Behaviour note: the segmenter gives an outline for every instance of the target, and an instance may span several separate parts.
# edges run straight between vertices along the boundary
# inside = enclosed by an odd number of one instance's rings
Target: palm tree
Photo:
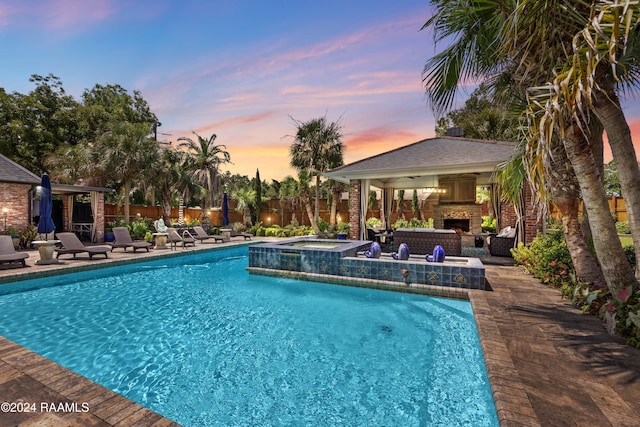
[[[122,194],[124,202],[124,217],[125,223],[129,224],[129,198],[133,182],[144,174],[149,173],[153,170],[153,165],[157,162],[159,155],[157,144],[154,140],[148,137],[149,131],[149,125],[145,123],[137,123],[121,122],[114,125],[111,130],[98,139],[93,148],[93,158],[105,177],[122,183]]]
[[[243,222],[245,226],[250,227],[252,226],[251,209],[250,209],[256,202],[256,189],[249,187],[241,187],[234,191],[233,196],[238,202],[236,207],[236,211],[243,213]]]
[[[320,184],[322,173],[333,168],[340,166],[344,163],[343,156],[344,146],[342,142],[341,126],[340,121],[327,123],[326,116],[303,122],[291,118],[297,127],[297,131],[293,143],[290,148],[291,166],[300,171],[306,171],[310,177],[315,177],[315,208],[312,222],[315,230],[320,234],[316,223],[319,218]]]
[[[285,206],[289,208],[291,213],[291,221],[294,222],[295,216],[296,203],[298,195],[298,183],[296,179],[291,176],[287,176],[280,184],[279,194],[281,209],[284,213]],[[284,214],[282,217],[282,221],[284,221]],[[284,226],[284,223],[281,223],[281,226]]]
[[[220,171],[220,166],[231,162],[230,155],[226,150],[226,145],[215,145],[216,134],[213,134],[208,140],[193,132],[197,138],[197,142],[190,138],[186,137],[181,137],[177,139],[182,142],[177,146],[180,148],[186,148],[188,153],[187,164],[191,178],[201,184],[205,191],[203,211],[215,205],[215,202],[219,200],[221,192],[222,185],[221,181],[223,176]]]
[[[532,0],[515,3],[507,1],[487,1],[470,3],[444,0],[431,2],[437,5],[437,11],[424,27],[433,26],[439,38],[455,38],[451,47],[430,60],[425,67],[424,78],[428,96],[437,111],[441,112],[451,104],[458,84],[463,78],[484,77],[494,84],[507,76],[518,93],[551,80],[558,64],[570,64],[565,53],[571,51],[574,36],[584,29],[589,19],[590,3],[565,1],[547,2]],[[580,129],[586,129],[586,122],[580,121],[577,107],[572,113],[566,109],[542,120],[530,120],[524,154],[528,161],[527,173],[544,177],[543,155],[551,150],[554,142],[561,140],[579,180],[581,189],[594,233],[594,245],[609,287],[613,291],[634,282],[633,274],[616,260],[622,248],[617,248],[610,231],[614,229],[605,199],[598,191],[596,168],[588,141],[576,133]],[[528,103],[536,108],[528,117],[538,118],[553,110],[550,106],[561,104],[536,103],[529,92]],[[547,133],[536,143],[530,144],[539,134],[537,124],[544,124],[551,133]],[[567,86],[557,85],[549,94],[563,93]],[[585,151],[590,153],[591,162],[585,163]]]

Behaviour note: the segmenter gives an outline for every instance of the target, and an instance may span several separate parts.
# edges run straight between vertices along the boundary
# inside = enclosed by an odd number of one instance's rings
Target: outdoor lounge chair
[[[239,233],[233,230],[232,230],[230,234],[230,236],[231,238],[236,237],[243,237],[245,241],[246,240],[251,240],[252,235],[248,233],[242,233],[244,232]]]
[[[177,248],[177,244],[181,244],[183,248],[190,244],[195,247],[196,239],[185,229],[181,234],[174,228],[167,228],[167,232],[168,234],[167,238],[170,243],[171,249]]]
[[[85,246],[79,239],[75,233],[69,232],[56,233],[56,238],[61,241],[62,247],[56,249],[57,254],[55,258],[59,258],[60,255],[68,254],[72,254],[75,259],[77,254],[86,252],[89,256],[89,259],[92,260],[94,255],[101,254],[108,258],[107,253],[111,250],[111,246]]]
[[[114,242],[110,243],[111,248],[111,252],[116,248],[123,248],[126,253],[128,247],[132,247],[135,254],[137,249],[144,249],[148,252],[150,247],[152,246],[151,243],[144,241],[135,241],[132,239],[127,227],[114,227],[113,231],[115,238]]]
[[[29,254],[24,252],[16,252],[13,242],[12,237],[8,235],[0,235],[0,263],[8,263],[6,264],[20,263],[22,267],[26,267],[25,259],[29,257]]]
[[[194,238],[198,240],[203,244],[205,240],[209,240],[213,239],[214,242],[219,242],[217,241],[223,242],[225,241],[224,237],[217,235],[210,235],[204,230],[202,226],[194,226],[193,229],[195,233]]]

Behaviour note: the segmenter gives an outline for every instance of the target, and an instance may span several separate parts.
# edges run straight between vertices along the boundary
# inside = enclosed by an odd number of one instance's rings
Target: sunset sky
[[[345,159],[347,163],[423,139],[434,136],[434,117],[426,102],[421,84],[421,68],[434,51],[433,34],[419,29],[431,15],[427,0],[283,1],[236,0],[232,1],[110,0],[56,0],[0,1],[0,56],[3,65],[0,86],[9,92],[29,93],[34,87],[28,78],[33,74],[60,76],[66,90],[78,100],[83,91],[97,84],[119,84],[129,91],[139,90],[161,122],[159,140],[174,141],[195,131],[206,138],[217,133],[216,143],[226,145],[233,163],[227,167],[231,172],[254,176],[258,168],[263,179],[281,179],[294,172],[289,168],[288,150],[296,127],[291,118],[304,121],[326,115],[329,121],[341,120],[346,148]],[[625,100],[625,112],[630,123],[636,144],[640,146],[640,102],[636,99]],[[461,92],[459,106],[472,88]]]

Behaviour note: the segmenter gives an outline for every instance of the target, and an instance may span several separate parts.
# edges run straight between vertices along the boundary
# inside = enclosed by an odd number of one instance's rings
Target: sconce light
[[[7,227],[7,223],[8,211],[9,211],[8,208],[5,207],[1,210],[3,211],[4,223],[4,230],[5,232]]]

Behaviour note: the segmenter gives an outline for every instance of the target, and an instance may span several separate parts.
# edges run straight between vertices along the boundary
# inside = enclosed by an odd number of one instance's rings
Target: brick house
[[[2,234],[8,226],[16,229],[20,229],[29,225],[32,214],[31,209],[33,196],[33,192],[36,186],[40,184],[41,179],[30,171],[2,155],[0,155],[0,212],[2,215]]]
[[[106,188],[58,184],[52,183],[52,192],[55,198],[53,211],[52,215],[56,224],[56,231],[66,231],[85,232],[85,238],[94,242],[104,242],[105,219],[104,210],[104,193],[114,191]],[[32,223],[37,224],[38,211],[37,190],[41,182],[41,178],[12,160],[0,154],[0,216],[0,225],[4,234],[6,228],[12,227],[18,230],[27,226]],[[81,211],[80,204],[75,201],[75,196],[79,194],[89,194],[91,202],[87,208],[88,214],[78,217]]]

